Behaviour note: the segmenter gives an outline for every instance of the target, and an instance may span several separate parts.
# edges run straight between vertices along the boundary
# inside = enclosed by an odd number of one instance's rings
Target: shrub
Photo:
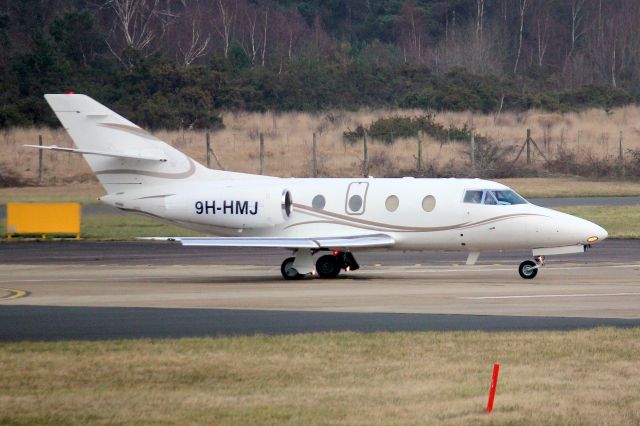
[[[372,140],[380,141],[386,144],[393,144],[397,138],[404,138],[417,137],[421,132],[432,137],[436,140],[443,143],[452,141],[461,142],[469,142],[473,134],[475,137],[476,143],[481,144],[488,142],[488,138],[473,133],[473,129],[465,124],[461,127],[456,127],[452,125],[446,127],[434,121],[435,114],[427,114],[419,117],[402,117],[400,116],[381,118],[375,121],[367,129],[360,125],[353,131],[349,130],[343,132],[343,136],[347,141],[354,142],[362,139],[366,133]]]

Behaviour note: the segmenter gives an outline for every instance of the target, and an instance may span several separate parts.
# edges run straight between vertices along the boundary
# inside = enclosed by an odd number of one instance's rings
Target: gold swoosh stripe
[[[185,179],[190,177],[195,174],[196,170],[196,166],[192,159],[186,156],[185,157],[189,163],[189,169],[184,172],[174,173],[158,172],[146,171],[131,169],[116,169],[96,171],[95,174],[98,175],[125,174],[145,176],[162,178],[169,179]]]
[[[530,213],[523,213],[498,216],[475,222],[465,222],[448,226],[434,227],[410,227],[383,223],[354,218],[324,210],[320,210],[307,206],[298,204],[294,204],[295,208],[300,209],[302,213],[322,219],[331,218],[338,219],[324,223],[330,223],[347,225],[363,229],[368,229],[382,232],[386,231],[405,232],[433,232],[457,229],[466,229],[499,221],[521,217],[534,216],[545,216],[540,214]],[[294,224],[287,227],[288,228],[298,226],[298,224]],[[300,225],[306,223],[301,221]]]
[[[335,213],[324,210],[320,210],[307,206],[294,203],[294,208],[303,210],[303,213],[322,218],[329,217],[339,219],[346,222],[352,226],[365,225],[372,229],[386,228],[385,230],[391,231],[410,232],[429,232],[453,229],[469,224],[469,222],[465,222],[453,225],[438,227],[411,227],[389,224],[361,219]]]

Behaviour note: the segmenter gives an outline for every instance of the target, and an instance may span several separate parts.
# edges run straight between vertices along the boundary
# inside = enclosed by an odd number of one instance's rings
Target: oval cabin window
[[[386,199],[385,204],[386,209],[390,212],[392,212],[396,211],[399,206],[399,199],[396,195],[391,195]]]
[[[316,209],[322,209],[325,207],[326,201],[324,197],[324,196],[319,194],[314,197],[312,201],[312,207]]]
[[[425,212],[431,212],[435,208],[436,202],[435,197],[431,196],[433,195],[427,195],[422,201],[422,207]]]
[[[354,212],[355,212],[359,211],[362,206],[363,202],[362,196],[358,195],[354,195],[349,199],[348,203],[349,209]]]

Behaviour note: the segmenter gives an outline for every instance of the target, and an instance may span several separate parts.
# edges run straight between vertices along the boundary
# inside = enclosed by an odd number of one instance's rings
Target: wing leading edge
[[[391,247],[395,244],[395,240],[386,234],[375,234],[371,235],[340,237],[310,238],[290,238],[268,237],[162,237],[140,238],[145,240],[168,241],[175,241],[179,242],[184,246],[230,247],[282,248],[299,249],[303,248],[312,249],[342,249],[365,248],[384,248]]]

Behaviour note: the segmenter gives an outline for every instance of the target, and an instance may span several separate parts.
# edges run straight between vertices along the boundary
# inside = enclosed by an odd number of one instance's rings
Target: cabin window
[[[322,209],[325,207],[326,203],[325,197],[323,195],[317,194],[312,200],[312,207],[316,209]]]
[[[483,191],[481,190],[470,190],[465,192],[464,202],[467,203],[477,204],[481,204],[483,196]]]
[[[363,202],[362,196],[358,195],[354,195],[349,199],[348,204],[350,210],[355,212],[359,211],[362,206]]]
[[[425,197],[424,197],[422,201],[422,207],[425,212],[431,212],[435,208],[436,202],[435,197],[431,196],[433,195],[429,195]]]
[[[392,195],[386,198],[385,205],[386,209],[390,212],[392,212],[396,211],[399,206],[399,199],[396,195]]]

